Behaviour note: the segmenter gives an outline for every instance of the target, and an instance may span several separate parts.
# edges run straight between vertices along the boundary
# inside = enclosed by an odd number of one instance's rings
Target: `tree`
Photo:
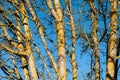
[[[41,79],[46,80],[46,79],[55,80],[93,80],[91,79],[99,80],[103,79],[110,80],[119,79],[119,52],[120,54],[119,45],[120,47],[119,34],[120,29],[119,26],[119,9],[117,0],[1,0],[0,3],[0,64],[0,79],[7,79],[14,80],[12,79],[23,80],[37,80]]]
[[[98,12],[97,12],[94,4],[91,0],[89,3],[91,8],[91,15],[92,29],[92,35],[93,39],[92,37],[93,41],[93,47],[95,58],[95,80],[100,80],[100,59],[99,48],[98,47],[99,43],[97,34],[98,26]]]
[[[115,72],[116,58],[117,53],[116,52],[116,37],[117,39],[116,33],[117,19],[117,14],[118,8],[117,10],[118,5],[118,1],[116,0],[112,1],[114,0],[110,0],[110,6],[111,4],[110,12],[110,16],[111,20],[110,25],[110,31],[109,46],[108,52],[107,65],[106,80],[110,80],[113,79],[114,80],[115,76]]]

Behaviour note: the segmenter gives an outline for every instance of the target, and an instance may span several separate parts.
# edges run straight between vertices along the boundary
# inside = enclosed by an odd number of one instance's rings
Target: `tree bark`
[[[23,15],[22,16],[23,25],[25,33],[24,36],[25,34],[26,47],[26,51],[28,59],[28,63],[30,68],[31,76],[33,80],[38,80],[38,77],[36,68],[35,64],[34,59],[32,48],[31,42],[32,36],[29,26],[28,20],[26,16]],[[25,14],[26,15],[26,10],[23,2],[21,0],[21,9],[24,15]]]
[[[90,3],[91,10],[91,14],[92,28],[92,35],[93,45],[93,49],[95,57],[95,67],[94,65],[95,71],[95,80],[100,80],[100,58],[99,49],[98,45],[99,43],[97,35],[98,25],[98,15],[96,10],[95,7],[94,3],[92,1],[88,2]]]
[[[115,71],[116,57],[116,32],[117,20],[118,22],[117,17],[118,5],[118,1],[116,0],[110,0],[110,20],[111,18],[110,25],[110,33],[109,44],[108,53],[107,62],[106,71],[107,69],[106,74],[106,80],[114,80],[115,78],[114,74],[115,76]]]
[[[65,44],[65,39],[64,28],[63,19],[62,21],[63,17],[62,10],[61,9],[59,0],[54,0],[55,7],[57,16],[56,21],[56,28],[57,34],[58,48],[58,80],[66,80],[66,74],[67,76],[66,67],[66,61],[65,48],[64,50]]]
[[[77,63],[75,59],[75,53],[76,39],[76,34],[75,30],[74,21],[72,14],[71,4],[71,0],[66,0],[66,6],[68,13],[70,21],[70,24],[72,32],[71,31],[72,35],[72,52],[71,57],[72,71],[72,80],[77,80]]]

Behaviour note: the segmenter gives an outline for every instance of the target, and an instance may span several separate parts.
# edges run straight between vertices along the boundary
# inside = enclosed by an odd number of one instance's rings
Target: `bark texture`
[[[36,68],[35,64],[34,59],[32,48],[31,42],[32,38],[31,32],[28,21],[27,17],[23,15],[22,16],[23,25],[25,33],[24,36],[25,34],[26,48],[26,52],[28,59],[28,66],[29,64],[31,76],[33,80],[38,80],[38,77]],[[21,9],[24,15],[25,14],[26,15],[26,10],[24,6],[24,4],[25,3],[21,2]]]
[[[63,17],[62,10],[61,9],[59,0],[54,0],[55,7],[57,16],[56,21],[56,28],[57,34],[58,48],[58,80],[66,80],[66,74],[67,76],[66,71],[66,61],[65,48],[64,50],[65,44],[65,37],[64,30]]]
[[[75,59],[75,53],[76,39],[76,34],[75,30],[77,29],[75,29],[74,20],[72,14],[71,0],[66,0],[66,6],[68,13],[70,21],[71,30],[72,36],[72,52],[71,57],[72,71],[72,80],[77,80],[77,69],[78,71],[77,67],[77,63]]]
[[[118,4],[118,1],[116,0],[110,0],[110,7],[111,5],[110,10],[110,19],[111,17],[110,26],[110,31],[109,46],[108,53],[107,62],[107,66],[106,69],[107,67],[106,71],[107,69],[106,76],[106,80],[114,80],[115,71],[116,57],[116,33],[117,19]]]
[[[100,58],[99,49],[98,45],[99,43],[97,35],[98,25],[98,15],[95,7],[94,2],[90,1],[89,3],[90,3],[91,10],[91,14],[92,28],[92,35],[93,45],[93,49],[95,57],[95,67],[94,65],[95,71],[95,80],[100,80]]]

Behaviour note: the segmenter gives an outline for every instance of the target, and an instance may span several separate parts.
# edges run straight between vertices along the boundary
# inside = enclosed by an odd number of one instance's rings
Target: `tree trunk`
[[[32,7],[32,5],[31,5],[29,0],[25,0],[26,3],[30,10],[33,17],[33,19],[38,29],[38,31],[40,35],[40,37],[44,46],[47,53],[52,62],[53,66],[54,69],[56,73],[58,73],[57,64],[52,54],[48,48],[46,41],[44,37],[43,26],[42,26],[40,21],[35,13],[34,9]]]
[[[21,0],[21,10],[23,13],[24,14],[25,14],[25,15],[24,15],[22,15],[23,26],[24,28],[25,33],[24,36],[25,34],[26,48],[26,52],[28,59],[28,63],[30,68],[31,76],[33,80],[38,80],[38,77],[36,68],[34,60],[34,56],[33,55],[31,42],[32,36],[29,26],[27,17],[26,16],[25,17],[26,13],[26,10],[24,6],[24,4]]]
[[[110,20],[111,18],[110,25],[110,31],[109,46],[108,51],[107,64],[106,69],[107,67],[106,71],[107,69],[106,73],[107,71],[106,76],[106,80],[114,80],[115,78],[114,74],[115,76],[115,71],[116,57],[116,33],[117,19],[118,4],[118,1],[116,0],[110,0],[110,8],[111,6],[110,11]]]
[[[75,58],[75,52],[76,38],[76,34],[75,30],[74,21],[72,14],[71,1],[72,0],[66,0],[66,6],[69,16],[71,29],[72,31],[72,52],[71,57],[72,71],[72,80],[77,80],[77,64]]]
[[[99,43],[97,35],[98,25],[98,15],[96,10],[95,7],[94,3],[92,1],[88,2],[90,3],[91,10],[91,14],[92,28],[92,33],[93,45],[93,49],[95,57],[95,67],[94,65],[95,71],[95,80],[100,80],[100,59],[99,50],[98,43]]]
[[[55,7],[57,16],[56,21],[56,26],[57,34],[58,48],[58,80],[66,80],[66,74],[67,76],[66,71],[66,58],[64,46],[65,46],[65,40],[64,35],[65,37],[64,32],[64,27],[63,20],[62,22],[63,16],[62,11],[60,7],[60,3],[59,0],[54,0]]]

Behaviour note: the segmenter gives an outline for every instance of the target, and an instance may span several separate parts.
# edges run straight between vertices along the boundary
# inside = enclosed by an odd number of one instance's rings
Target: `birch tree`
[[[116,33],[117,21],[118,23],[117,18],[118,5],[118,1],[116,0],[110,0],[110,7],[111,5],[110,10],[110,21],[111,19],[110,24],[110,33],[109,44],[108,53],[107,62],[107,66],[106,70],[107,68],[106,76],[106,80],[110,80],[113,79],[114,80],[115,76],[115,71],[116,57],[116,37],[117,39]]]
[[[0,80],[4,79],[11,80],[15,79],[18,80],[64,80],[99,80],[103,79],[110,80],[119,79],[119,64],[120,52],[119,48],[120,44],[119,35],[120,31],[119,24],[120,26],[119,19],[119,8],[118,4],[119,4],[117,0],[0,0]]]

